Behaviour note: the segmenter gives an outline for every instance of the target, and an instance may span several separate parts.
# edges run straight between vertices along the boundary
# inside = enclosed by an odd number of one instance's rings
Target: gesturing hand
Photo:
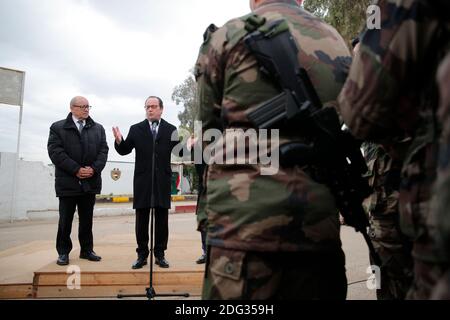
[[[112,129],[115,140],[117,144],[120,144],[121,142],[123,137],[118,127],[113,127]]]

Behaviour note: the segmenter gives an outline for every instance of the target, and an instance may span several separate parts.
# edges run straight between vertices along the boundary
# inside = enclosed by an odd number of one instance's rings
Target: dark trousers
[[[164,252],[167,248],[169,231],[168,230],[168,209],[157,207],[154,214],[154,256],[158,258],[164,257]],[[149,234],[150,212],[150,208],[146,208],[142,209],[136,209],[136,219],[135,230],[138,247],[136,251],[140,257],[148,257],[149,253]]]
[[[92,231],[93,219],[93,210],[95,202],[95,194],[87,194],[82,196],[66,197],[59,197],[59,220],[56,247],[58,254],[69,254],[72,249],[71,232],[75,209],[78,208],[79,224],[78,238],[80,243],[81,252],[89,252],[93,250],[93,235]]]

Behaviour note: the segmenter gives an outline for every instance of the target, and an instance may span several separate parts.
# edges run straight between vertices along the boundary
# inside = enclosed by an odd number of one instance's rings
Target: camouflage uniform
[[[208,222],[208,240],[209,251],[204,286],[203,299],[259,299],[264,298],[287,299],[344,299],[346,295],[345,260],[341,246],[338,213],[334,198],[327,187],[312,180],[303,168],[281,168],[275,175],[267,176],[261,174],[262,165],[256,164],[234,165],[219,165],[216,161],[224,155],[219,153],[215,155],[215,163],[208,166],[206,186],[206,202],[205,211]],[[198,82],[199,106],[199,118],[203,123],[203,131],[213,128],[221,130],[226,135],[226,128],[250,128],[251,124],[243,112],[281,93],[277,86],[262,73],[254,56],[250,54],[243,41],[245,34],[245,16],[230,21],[216,31],[208,33],[200,51],[195,73]],[[350,54],[341,36],[331,27],[302,9],[292,0],[268,0],[253,13],[270,21],[282,18],[286,19],[299,48],[300,63],[306,69],[325,107],[335,107],[337,96],[344,83],[348,66],[342,62],[350,60]],[[280,130],[280,143],[302,139],[297,133]],[[276,145],[271,145],[272,151],[278,150]]]
[[[372,143],[363,143],[365,157],[368,165],[369,171],[368,176],[370,185],[374,191],[370,197],[364,201],[364,205],[369,213],[370,229],[369,234],[375,249],[382,261],[381,272],[381,289],[377,290],[377,298],[380,300],[403,300],[411,284],[412,278],[412,267],[411,244],[401,232],[399,224],[398,201],[400,182],[400,174],[401,164],[394,161],[380,145]]]
[[[401,230],[413,241],[414,275],[413,285],[407,295],[408,299],[429,299],[431,291],[436,282],[442,275],[446,259],[438,253],[434,235],[436,226],[429,213],[431,193],[436,173],[436,138],[438,129],[433,118],[433,111],[437,106],[433,87],[435,71],[450,38],[443,36],[447,28],[434,9],[427,5],[430,1],[408,0],[383,0],[377,2],[381,10],[381,29],[367,30],[361,41],[360,51],[355,57],[349,77],[339,98],[339,110],[346,124],[357,137],[382,143],[394,159],[398,157],[404,161],[402,170],[399,206]],[[398,146],[405,136],[411,138],[407,150],[403,153]]]
[[[433,208],[433,214],[437,220],[438,230],[437,239],[441,253],[450,261],[450,190],[450,112],[450,53],[441,66],[438,73],[438,81],[440,89],[440,107],[438,115],[441,120],[443,125],[440,143],[440,154],[437,178],[437,182],[435,191],[436,195]],[[432,297],[434,299],[450,299],[450,267],[447,263],[446,273],[438,282]]]

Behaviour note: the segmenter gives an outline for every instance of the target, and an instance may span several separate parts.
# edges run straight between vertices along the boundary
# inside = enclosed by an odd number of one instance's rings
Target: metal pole
[[[183,194],[183,164],[180,164],[179,166],[180,182],[180,188],[179,195]]]
[[[16,153],[15,162],[13,172],[13,178],[12,201],[12,207],[10,215],[10,223],[13,223],[13,217],[15,212],[17,208],[17,202],[16,204],[17,199],[16,195],[17,191],[18,181],[17,174],[18,176],[18,167],[19,161],[20,145],[21,131],[23,112],[23,103],[24,91],[25,77],[25,73],[24,73],[22,85],[21,101],[20,105],[19,122],[18,133]]]
[[[19,125],[18,134],[18,138],[16,152],[14,167],[13,172],[13,178],[12,199],[12,203],[10,217],[10,223],[12,223],[14,214],[17,208],[16,201],[17,201],[16,196],[18,181],[17,174],[18,176],[18,166],[19,160],[20,144],[21,128],[22,118],[23,108],[24,107],[20,106]]]

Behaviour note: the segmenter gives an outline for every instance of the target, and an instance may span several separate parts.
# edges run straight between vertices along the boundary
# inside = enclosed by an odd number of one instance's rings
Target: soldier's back
[[[415,279],[407,297],[414,299],[427,299],[436,280],[442,273],[443,267],[447,262],[438,253],[434,234],[437,225],[430,218],[430,200],[432,196],[432,189],[436,176],[437,125],[434,112],[437,106],[435,82],[435,73],[443,52],[449,44],[448,27],[441,19],[442,10],[436,10],[435,4],[439,1],[381,0],[377,2],[381,9],[381,28],[366,31],[362,38],[360,50],[356,56],[346,83],[339,99],[339,108],[343,119],[354,135],[360,138],[382,143],[390,150],[396,150],[394,158],[400,154],[403,162],[402,179],[399,199],[401,229],[414,243],[413,251]],[[399,147],[405,145],[405,137],[410,138],[409,147],[404,150]]]
[[[223,153],[216,153],[208,170],[206,210],[209,214],[209,238],[212,245],[259,251],[292,251],[325,249],[324,243],[333,243],[340,247],[339,228],[334,198],[327,187],[315,182],[303,171],[297,168],[281,168],[275,175],[261,176],[261,165],[219,164],[223,159]],[[349,51],[343,39],[334,28],[302,9],[285,3],[275,3],[261,7],[251,14],[230,21],[209,36],[201,48],[196,67],[201,102],[199,115],[204,130],[215,128],[222,130],[240,128],[244,129],[253,128],[245,112],[282,92],[279,86],[262,72],[255,57],[248,50],[243,40],[248,33],[246,26],[247,18],[255,14],[265,20],[264,26],[278,19],[286,20],[299,49],[298,57],[301,66],[306,69],[324,107],[334,107],[351,60]],[[301,139],[299,127],[288,131],[281,127],[279,144]],[[319,225],[327,230],[314,231]],[[260,136],[257,144],[265,143]]]
[[[223,163],[223,152],[216,152],[208,165],[205,209],[208,219],[208,239],[210,263],[207,268],[203,294],[204,298],[239,299],[287,298],[344,299],[346,294],[345,264],[340,239],[340,228],[335,200],[328,187],[313,180],[303,168],[278,168],[273,175],[262,175],[264,165],[251,163],[239,164]],[[256,58],[250,52],[242,39],[249,33],[245,27],[250,17],[263,20],[263,26],[281,18],[285,21],[299,48],[298,58],[301,66],[306,69],[323,104],[327,107],[335,106],[337,96],[344,82],[350,59],[350,54],[341,36],[331,27],[293,4],[298,1],[270,1],[251,14],[230,21],[213,33],[207,33],[196,66],[196,73],[200,103],[199,118],[203,123],[203,129],[219,129],[225,137],[230,130],[240,129],[249,131],[254,129],[245,112],[267,101],[281,92],[280,86],[262,72]],[[270,154],[278,153],[277,147],[281,144],[302,138],[299,128],[288,130],[281,127],[279,141],[274,142],[258,134],[258,146],[269,143]]]
[[[438,83],[440,90],[440,99],[439,118],[442,123],[442,132],[440,142],[439,158],[437,180],[435,191],[436,197],[433,204],[433,217],[436,221],[438,228],[436,235],[439,251],[449,262],[450,260],[450,168],[450,72],[450,55],[449,53],[441,65],[438,74]],[[434,290],[432,298],[437,299],[450,299],[450,267],[447,263],[446,273],[439,280]]]

